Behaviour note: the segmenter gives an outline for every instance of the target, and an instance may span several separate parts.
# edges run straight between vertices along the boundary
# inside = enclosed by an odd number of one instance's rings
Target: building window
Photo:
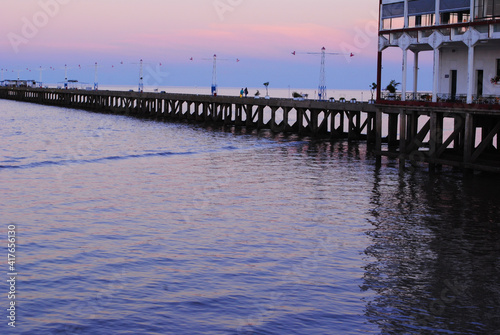
[[[413,1],[408,1],[408,11],[409,15],[420,15],[431,14],[435,14],[435,0],[411,0]]]
[[[453,12],[443,13],[441,15],[441,24],[456,24],[465,23],[470,21],[470,15],[468,11],[464,12],[457,12],[451,13]]]
[[[398,18],[384,19],[383,22],[383,28],[384,30],[399,29],[404,28],[404,18],[402,17]]]
[[[469,12],[470,10],[470,1],[472,0],[441,0],[440,3],[440,11],[441,13],[446,12]],[[478,0],[481,1],[485,1],[483,0]]]
[[[416,27],[420,27],[422,24],[422,16],[420,15],[416,16],[415,17],[415,25]]]
[[[385,19],[399,17],[403,17],[404,15],[404,1],[399,1],[401,2],[396,2],[388,4],[383,4],[382,7],[382,19]]]
[[[478,18],[491,18],[500,16],[500,0],[476,0],[475,5],[475,17]]]

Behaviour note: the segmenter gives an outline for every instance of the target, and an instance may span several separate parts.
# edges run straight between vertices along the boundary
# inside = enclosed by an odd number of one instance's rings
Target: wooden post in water
[[[399,134],[400,137],[399,140],[399,166],[400,170],[404,169],[406,162],[406,146],[407,124],[407,120],[405,112],[402,108],[399,114],[400,129]]]

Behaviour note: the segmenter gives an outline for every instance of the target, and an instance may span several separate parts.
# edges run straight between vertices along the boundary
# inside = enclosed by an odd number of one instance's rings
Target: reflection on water
[[[365,254],[376,259],[366,266],[363,289],[376,291],[377,297],[367,305],[366,314],[371,322],[378,324],[383,334],[498,334],[500,330],[500,191],[500,180],[494,177],[467,179],[459,179],[452,175],[435,177],[419,173],[391,176],[383,168],[375,170],[371,201],[371,222],[374,228],[366,233],[372,238],[372,244],[365,250]]]

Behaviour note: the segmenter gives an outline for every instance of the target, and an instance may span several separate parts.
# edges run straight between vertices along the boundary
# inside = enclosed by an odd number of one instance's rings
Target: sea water
[[[0,208],[3,242],[1,278],[2,334],[499,334],[500,324],[500,177],[480,174],[466,179],[461,173],[447,169],[433,176],[420,167],[401,172],[396,161],[384,160],[380,167],[365,142],[327,142],[261,131],[172,123],[0,100]],[[9,227],[16,227],[16,328],[8,326],[8,233]]]

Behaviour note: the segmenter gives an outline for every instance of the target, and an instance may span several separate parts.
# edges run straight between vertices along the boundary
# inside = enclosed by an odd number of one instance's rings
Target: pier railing
[[[437,93],[437,101],[433,104],[448,104],[449,108],[452,104],[469,105],[469,108],[492,109],[498,109],[500,112],[500,96],[496,95],[473,95],[472,100],[472,104],[467,104],[467,96],[464,94],[457,94],[453,95],[448,93]],[[433,103],[433,94],[430,92],[421,92],[413,93],[415,92],[406,93],[405,96],[406,100],[403,102],[401,92],[392,93],[388,92],[382,92],[380,101],[388,102],[389,103],[394,102],[398,104],[407,103],[410,105],[417,105],[419,104],[428,106]]]

